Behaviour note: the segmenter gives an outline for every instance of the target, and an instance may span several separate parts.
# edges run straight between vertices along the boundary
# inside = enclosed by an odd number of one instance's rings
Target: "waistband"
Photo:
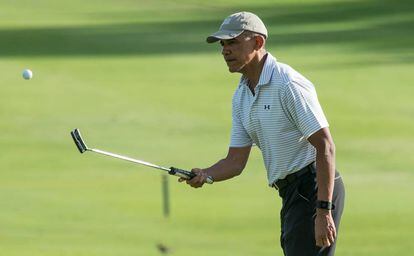
[[[281,190],[283,189],[290,184],[294,183],[295,181],[306,174],[311,173],[316,173],[316,169],[315,162],[313,162],[296,172],[288,175],[283,179],[279,179],[272,183],[271,187],[273,187],[277,190]]]

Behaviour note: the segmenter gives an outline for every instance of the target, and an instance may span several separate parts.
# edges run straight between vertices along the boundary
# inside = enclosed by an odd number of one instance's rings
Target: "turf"
[[[280,200],[275,192],[266,186],[265,173],[260,153],[255,149],[243,174],[233,180],[195,190],[170,180],[172,214],[168,220],[163,219],[161,205],[161,175],[153,170],[91,154],[80,155],[68,134],[72,128],[80,128],[88,145],[128,155],[166,166],[185,168],[208,166],[225,155],[229,141],[231,100],[239,76],[228,73],[220,55],[218,45],[205,45],[205,36],[214,31],[226,15],[241,10],[250,10],[260,15],[268,26],[270,37],[266,48],[282,62],[288,63],[313,81],[330,123],[337,148],[337,164],[346,183],[347,199],[336,255],[404,255],[413,250],[413,203],[414,131],[413,75],[414,61],[413,46],[414,4],[410,1],[287,1],[200,1],[190,0],[164,1],[60,1],[40,0],[36,1],[0,1],[0,13],[0,131],[0,254],[9,256],[88,255],[159,255],[155,244],[162,242],[172,247],[174,255],[282,255],[278,241]],[[20,77],[23,68],[32,68],[35,77],[27,82]]]

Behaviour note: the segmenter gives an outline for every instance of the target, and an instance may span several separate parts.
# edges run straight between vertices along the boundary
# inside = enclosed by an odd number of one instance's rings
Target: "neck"
[[[267,55],[266,51],[258,51],[257,53],[250,62],[242,71],[243,76],[247,78],[249,82],[249,85],[250,89],[254,89],[256,86],[259,80]]]

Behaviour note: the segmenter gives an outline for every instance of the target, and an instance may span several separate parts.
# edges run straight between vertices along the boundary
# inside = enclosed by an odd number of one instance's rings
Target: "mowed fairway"
[[[281,61],[289,64],[313,81],[330,124],[337,148],[337,165],[346,183],[347,199],[336,255],[410,255],[414,250],[414,202],[414,135],[413,71],[414,67],[414,3],[408,0],[384,1],[287,1],[184,0],[172,1],[62,1],[40,0],[36,1],[0,1],[0,256],[78,256],[161,255],[155,246],[161,242],[172,248],[172,256],[282,255],[279,244],[279,220],[280,200],[276,192],[267,186],[266,175],[259,150],[255,147],[244,173],[235,179],[196,190],[170,179],[171,215],[167,221],[162,216],[160,172],[118,160],[91,154],[80,155],[68,134],[72,128],[80,128],[89,146],[128,155],[169,167],[174,166],[186,169],[209,166],[226,154],[230,135],[231,117],[231,98],[239,78],[239,74],[229,74],[220,54],[220,45],[206,45],[205,36],[216,30],[225,16],[240,10],[252,11],[262,17],[269,30],[268,50]],[[21,79],[23,68],[32,68],[35,77],[29,81]]]

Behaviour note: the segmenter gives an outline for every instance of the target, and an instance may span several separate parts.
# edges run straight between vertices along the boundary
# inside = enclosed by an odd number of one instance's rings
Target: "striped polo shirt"
[[[232,104],[232,126],[230,147],[243,147],[255,144],[261,150],[267,171],[269,186],[278,179],[282,179],[306,166],[316,159],[316,150],[307,140],[312,134],[323,128],[328,126],[327,120],[319,103],[315,89],[312,83],[288,65],[279,62],[268,52],[261,74],[253,95],[248,86],[246,77],[242,76],[233,97]]]

